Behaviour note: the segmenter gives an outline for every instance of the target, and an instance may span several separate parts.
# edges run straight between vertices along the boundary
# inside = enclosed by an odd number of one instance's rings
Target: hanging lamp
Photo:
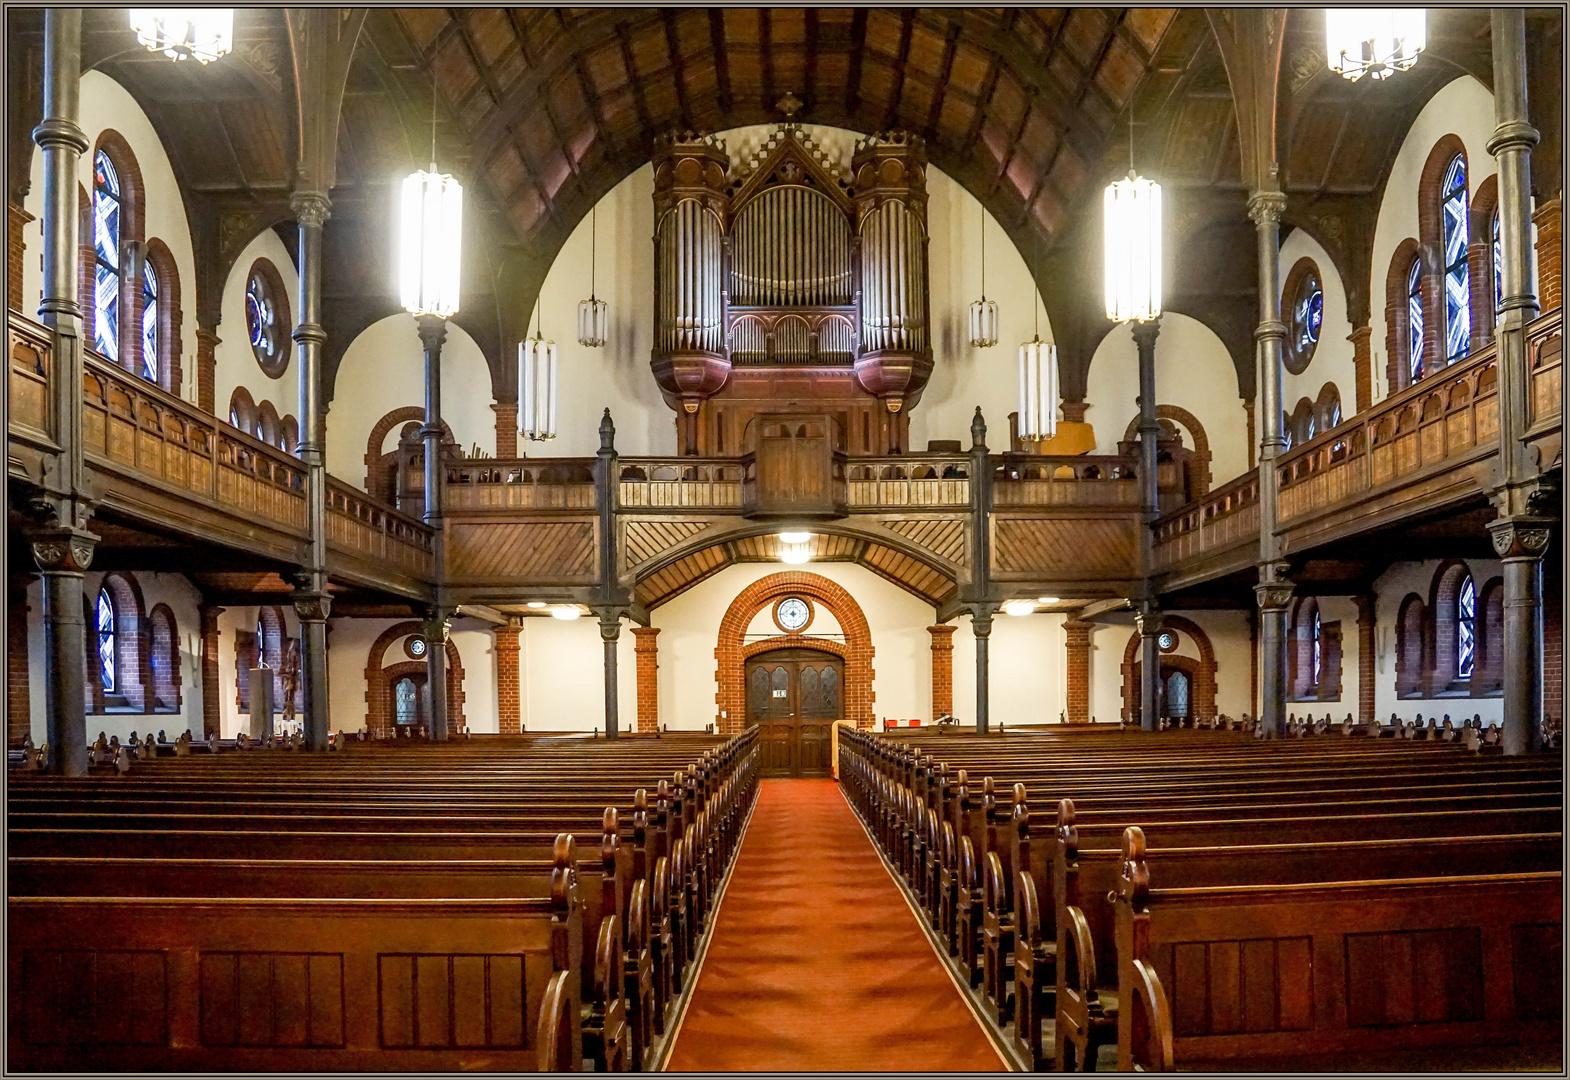
[[[1327,8],[1325,14],[1327,64],[1331,70],[1352,81],[1357,81],[1365,75],[1374,80],[1381,80],[1413,66],[1426,46],[1426,10],[1422,8],[1398,9],[1349,9]]]
[[[1020,403],[1018,417],[1018,435],[1023,440],[1043,441],[1056,435],[1058,391],[1058,368],[1055,344],[1042,342],[1039,337],[1039,296],[1035,303],[1036,329],[1032,340],[1021,344],[1018,351]]]
[[[986,210],[982,206],[981,249],[981,298],[969,305],[969,341],[973,348],[985,348],[995,346],[998,340],[998,311],[996,303],[987,299],[985,295],[985,256]]]
[[[534,337],[525,339],[518,346],[519,434],[534,442],[554,440],[556,434],[558,347],[555,342],[544,339],[540,326],[539,305],[536,301],[536,332]]]
[[[1105,310],[1108,319],[1116,323],[1159,319],[1162,313],[1162,193],[1160,184],[1138,175],[1134,167],[1134,123],[1131,104],[1129,124],[1129,170],[1126,178],[1115,181],[1104,190]]]
[[[595,296],[596,261],[597,257],[597,205],[591,213],[591,297],[578,304],[578,340],[581,345],[593,348],[604,347],[607,336],[607,304]]]
[[[459,311],[463,188],[453,176],[439,172],[436,163],[436,92],[433,84],[431,155],[429,170],[417,170],[403,179],[400,200],[399,280],[401,305],[411,314],[445,319]]]
[[[175,60],[194,59],[204,65],[220,58],[232,51],[234,9],[128,9],[129,25],[140,43],[150,51],[159,52]]]

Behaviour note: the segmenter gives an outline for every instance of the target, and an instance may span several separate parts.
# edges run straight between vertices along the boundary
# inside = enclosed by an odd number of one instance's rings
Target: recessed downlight
[[[543,609],[548,606],[546,602],[542,601],[528,601],[525,606],[531,609]]]
[[[1042,604],[1052,604],[1060,602],[1060,598],[1055,596],[1043,596],[1038,599],[1038,602]]]
[[[559,607],[552,610],[551,614],[553,618],[564,620],[574,620],[580,618],[581,612],[575,607]]]
[[[1035,605],[1031,600],[1014,600],[1004,603],[1003,608],[1004,613],[1011,616],[1024,616],[1034,613]]]

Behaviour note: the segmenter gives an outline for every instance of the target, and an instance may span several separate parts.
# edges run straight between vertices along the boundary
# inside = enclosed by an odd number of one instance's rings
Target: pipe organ
[[[920,137],[883,132],[856,141],[847,174],[797,123],[781,123],[747,162],[734,163],[721,139],[683,132],[658,140],[655,159],[655,344],[651,363],[662,393],[678,414],[679,444],[684,454],[729,456],[756,446],[759,415],[828,415],[843,451],[867,455],[906,451],[909,409],[918,402],[932,366],[928,314],[925,149]]]

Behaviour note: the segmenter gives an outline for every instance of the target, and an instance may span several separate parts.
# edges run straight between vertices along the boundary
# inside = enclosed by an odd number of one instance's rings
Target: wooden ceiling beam
[[[902,12],[900,37],[895,62],[895,79],[880,127],[885,130],[892,129],[897,122],[900,102],[908,73],[909,57],[914,27],[915,13],[913,9]]]
[[[721,112],[727,114],[735,108],[728,62],[723,21],[723,8],[710,8],[708,12],[711,48],[713,52],[718,88],[718,100]]]
[[[696,127],[686,85],[684,56],[681,51],[674,13],[670,8],[661,8],[659,11],[665,34],[672,72],[672,78],[683,126],[689,128]]]
[[[864,53],[867,22],[867,8],[857,7],[854,12],[852,19],[850,61],[845,91],[844,108],[847,117],[856,117],[860,96],[860,90],[862,59]]]
[[[934,88],[932,100],[924,127],[923,135],[930,142],[936,142],[941,113],[949,83],[952,76],[953,65],[961,30],[958,24],[950,24],[945,37],[945,43]]]

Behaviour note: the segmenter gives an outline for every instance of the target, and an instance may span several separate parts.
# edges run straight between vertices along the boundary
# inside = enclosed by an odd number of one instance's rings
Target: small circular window
[[[1170,630],[1162,630],[1157,637],[1157,642],[1158,646],[1161,651],[1170,653],[1176,649],[1178,641],[1176,634]]]
[[[1284,366],[1293,374],[1302,374],[1314,355],[1322,330],[1324,300],[1321,280],[1317,266],[1307,257],[1299,260],[1289,275],[1283,293],[1283,313],[1286,330],[1283,353]]]
[[[253,265],[248,276],[245,298],[246,330],[255,356],[264,373],[270,378],[280,378],[287,369],[290,357],[290,316],[285,288],[279,273],[268,259],[258,259]]]
[[[425,658],[428,643],[422,637],[411,636],[406,639],[405,650],[410,657],[417,660]]]
[[[811,607],[806,600],[799,597],[789,597],[780,601],[775,610],[775,621],[780,628],[788,633],[795,633],[801,631],[810,623],[812,616]]]

